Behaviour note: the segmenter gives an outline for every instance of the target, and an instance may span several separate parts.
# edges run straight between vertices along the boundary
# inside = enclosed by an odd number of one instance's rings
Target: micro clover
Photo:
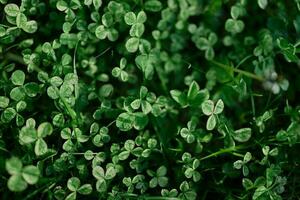
[[[192,178],[194,182],[198,182],[201,178],[201,174],[197,171],[196,170],[199,166],[200,165],[200,161],[198,159],[194,159],[194,161],[193,161],[191,166],[188,165],[188,167],[187,165],[184,173],[186,177],[190,179],[191,178]]]
[[[231,16],[232,18],[226,20],[225,25],[225,30],[233,34],[236,34],[242,32],[245,26],[244,22],[243,21],[238,19],[238,17],[245,15],[246,12],[245,9],[241,3],[239,3],[231,7]]]
[[[208,35],[207,39],[206,37],[201,37],[196,40],[196,46],[201,50],[205,51],[205,58],[208,60],[212,60],[214,58],[215,54],[213,47],[216,43],[218,39],[216,34],[212,32]]]
[[[92,171],[93,176],[97,179],[96,186],[96,190],[99,192],[105,192],[107,189],[108,184],[107,181],[113,179],[116,175],[116,170],[112,167],[108,167],[105,172],[104,169],[100,166],[95,166]]]
[[[126,66],[127,62],[128,61],[124,58],[123,57],[120,61],[120,67],[117,67],[113,68],[112,73],[113,76],[117,78],[118,78],[124,82],[128,81],[128,73],[124,70]]]
[[[89,139],[89,137],[88,136],[83,134],[81,130],[79,128],[75,128],[72,132],[70,128],[64,128],[61,132],[61,138],[66,140],[63,144],[62,149],[68,152],[69,152],[73,151],[80,146],[81,146],[81,143],[84,143],[88,141]]]
[[[193,80],[189,87],[187,94],[181,91],[177,90],[171,90],[170,93],[173,99],[183,107],[191,106],[193,107],[197,107],[201,105],[204,101],[208,100],[209,96],[208,90],[204,89],[200,90],[200,88],[197,82]]]
[[[178,190],[176,189],[172,189],[170,190],[166,189],[162,189],[161,192],[162,197],[176,197],[178,194]]]
[[[8,188],[12,191],[15,192],[20,192],[25,190],[28,186],[28,184],[33,185],[37,183],[39,179],[40,173],[39,169],[35,166],[31,165],[28,165],[24,167],[20,159],[16,157],[9,158],[11,159],[6,160],[5,167],[8,173],[11,175],[7,183]]]
[[[187,128],[182,128],[180,131],[181,138],[182,136],[187,142],[188,143],[193,143],[195,140],[197,136],[197,135],[199,132],[200,131],[196,130],[197,122],[198,122],[196,118],[192,118],[187,124]]]
[[[19,138],[21,145],[34,143],[34,151],[37,156],[39,156],[43,155],[48,152],[48,146],[44,139],[47,136],[51,135],[53,131],[53,127],[52,126],[49,122],[45,122],[40,124],[36,130],[35,127],[35,120],[31,118],[26,121],[26,126],[22,127],[20,131]]]
[[[147,174],[153,178],[149,181],[149,186],[150,188],[154,188],[158,186],[159,185],[161,187],[166,187],[168,183],[168,178],[166,176],[167,172],[167,168],[165,166],[161,166],[155,172],[151,170],[147,170]]]
[[[38,28],[37,23],[36,21],[32,20],[28,20],[26,15],[22,12],[24,12],[24,8],[19,8],[19,6],[15,4],[11,3],[9,4],[8,4],[4,7],[4,11],[7,16],[11,18],[11,20],[10,22],[15,25],[19,28],[28,33],[32,33],[36,32]]]
[[[201,106],[202,110],[202,111],[205,115],[209,116],[209,117],[206,124],[206,129],[209,130],[213,130],[215,128],[217,121],[217,115],[221,113],[223,113],[222,112],[224,108],[224,104],[222,100],[220,98],[215,105],[214,102],[210,100],[207,100],[203,102]]]
[[[84,195],[87,195],[91,193],[93,189],[92,188],[91,184],[87,184],[81,185],[81,182],[79,178],[75,177],[72,177],[68,180],[67,184],[67,188],[72,192],[64,199],[67,200],[75,200],[77,197],[77,193]]]
[[[0,118],[2,123],[8,123],[12,121],[15,117],[16,125],[18,126],[22,126],[24,123],[24,117],[19,113],[23,111],[27,108],[27,104],[26,102],[21,100],[16,105],[15,103],[15,107],[9,107],[9,98],[5,97],[0,98],[0,105],[2,99],[2,106],[5,107],[5,108],[1,114],[1,116]],[[0,107],[1,109],[1,104]]]
[[[156,148],[158,143],[156,139],[152,138],[149,138],[147,142],[147,147],[144,148],[144,150],[142,150],[141,156],[144,157],[149,157],[152,152],[159,149]]]
[[[145,30],[144,22],[145,23],[147,19],[146,13],[144,11],[140,11],[137,15],[135,13],[131,12],[126,13],[124,17],[124,20],[126,24],[131,26],[130,30],[129,34],[130,33],[131,38],[128,39],[125,45],[127,50],[132,53],[136,52],[138,49],[140,43],[140,39],[143,34]]]
[[[95,33],[96,37],[102,40],[106,38],[107,38],[112,42],[117,40],[119,35],[117,30],[116,29],[112,27],[114,23],[113,15],[111,13],[107,12],[102,17],[102,24],[104,25],[100,25],[96,28]]]
[[[195,200],[197,196],[197,193],[192,189],[187,181],[183,181],[180,185],[180,189],[181,193],[177,196],[181,199],[184,200]]]
[[[38,93],[40,89],[38,84],[34,82],[31,82],[24,84],[25,82],[25,73],[21,70],[17,70],[13,72],[10,79],[14,87],[10,92],[10,98],[15,101],[19,101],[23,100],[27,97],[35,97]]]
[[[147,114],[152,111],[152,107],[150,103],[148,102],[152,100],[151,97],[154,96],[150,93],[148,93],[148,89],[144,86],[141,86],[139,94],[139,99],[136,99],[130,104],[132,108],[136,110],[140,108],[140,106],[144,114]]]
[[[248,152],[244,155],[243,160],[238,160],[233,163],[233,167],[236,169],[241,169],[242,167],[242,172],[244,176],[248,176],[249,174],[249,169],[246,165],[252,158],[252,156],[250,152]]]

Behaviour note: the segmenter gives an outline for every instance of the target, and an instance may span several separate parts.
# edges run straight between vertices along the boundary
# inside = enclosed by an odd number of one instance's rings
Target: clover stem
[[[212,157],[215,157],[222,154],[229,153],[230,153],[236,156],[244,156],[241,154],[239,154],[234,151],[236,151],[240,149],[247,148],[243,146],[232,146],[234,147],[230,147],[225,149],[221,149],[218,151],[210,154],[204,157],[200,158],[200,162],[201,160],[205,160]]]
[[[229,71],[231,70],[232,71],[243,75],[250,78],[255,79],[262,82],[263,80],[264,82],[264,78],[253,73],[239,69],[235,68],[231,66],[226,65],[222,63],[212,60],[213,61],[209,61],[212,63],[216,65],[217,66]]]

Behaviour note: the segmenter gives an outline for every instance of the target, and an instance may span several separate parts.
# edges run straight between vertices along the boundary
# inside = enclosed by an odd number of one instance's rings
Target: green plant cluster
[[[199,200],[212,199],[241,200],[275,200],[300,198],[300,144],[300,61],[298,55],[300,51],[300,0],[43,0],[0,0],[0,199],[40,199],[73,200],[77,199],[140,200]]]

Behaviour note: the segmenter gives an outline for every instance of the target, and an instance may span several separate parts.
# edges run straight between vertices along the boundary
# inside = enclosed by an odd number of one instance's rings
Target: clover
[[[166,176],[167,172],[167,168],[164,166],[160,166],[155,172],[151,170],[147,170],[147,174],[153,178],[149,181],[149,186],[150,188],[154,188],[158,186],[162,187],[166,187],[168,183],[168,178]]]
[[[249,174],[249,169],[246,164],[252,159],[252,156],[250,152],[248,152],[244,155],[243,160],[238,160],[233,163],[233,167],[236,169],[242,169],[242,172],[244,176],[248,176]]]
[[[140,106],[144,114],[147,114],[152,111],[152,107],[150,103],[155,97],[152,93],[149,93],[147,88],[145,86],[141,86],[139,94],[139,99],[136,99],[130,104],[132,108],[136,110],[140,108]]]
[[[26,121],[26,126],[22,127],[20,131],[19,138],[21,145],[34,143],[34,151],[37,156],[45,155],[48,151],[48,146],[44,139],[46,136],[50,136],[52,134],[53,130],[53,129],[52,125],[48,122],[44,122],[39,125],[37,129],[35,127],[36,121],[32,118],[31,118]]]
[[[106,168],[106,172],[101,166],[95,166],[92,171],[93,176],[97,179],[96,186],[96,190],[100,192],[105,192],[107,189],[108,184],[107,181],[113,179],[116,175],[117,174],[115,169],[112,167],[110,167]]]
[[[88,195],[92,192],[93,188],[92,188],[91,184],[85,184],[81,185],[81,182],[79,178],[75,177],[72,177],[68,179],[67,184],[67,188],[72,192],[64,199],[67,200],[73,200],[77,199],[77,193],[84,195]]]
[[[117,78],[118,78],[124,82],[128,81],[128,73],[124,70],[126,66],[127,62],[126,58],[122,58],[120,61],[120,67],[114,67],[112,71],[112,75]]]
[[[144,11],[140,11],[137,15],[133,12],[129,12],[125,14],[124,19],[124,20],[126,24],[131,26],[129,34],[130,34],[131,38],[128,39],[125,45],[128,52],[133,53],[137,51],[140,43],[140,39],[143,34],[145,30],[144,22],[145,23],[147,19],[146,13]]]
[[[190,179],[191,177],[194,182],[198,182],[201,178],[201,174],[197,171],[196,170],[199,166],[200,165],[200,161],[198,159],[194,159],[191,166],[186,166],[186,168],[184,172],[185,176]]]
[[[220,100],[222,99],[218,100],[216,104],[211,100],[207,100],[203,102],[201,106],[202,110],[202,111],[205,115],[209,116],[209,117],[206,124],[206,129],[209,130],[213,130],[215,127],[217,123],[217,115],[221,113],[223,113],[222,112],[224,108],[224,104],[222,100]]]
[[[89,137],[88,136],[83,134],[81,130],[78,128],[76,128],[72,130],[71,129],[66,127],[61,132],[61,138],[65,140],[66,140],[63,144],[62,149],[68,152],[74,151],[79,146],[81,146],[81,143],[84,143],[88,141],[89,139]],[[75,140],[75,144],[74,142]]]
[[[196,41],[196,46],[201,50],[205,51],[205,58],[208,60],[212,60],[214,58],[215,54],[213,47],[216,43],[218,39],[216,34],[212,32],[208,35],[207,39],[206,37],[199,37]]]
[[[11,4],[6,4],[6,6],[4,8],[5,14],[13,19],[11,22],[11,23],[16,25],[17,28],[19,28],[28,33],[33,33],[37,31],[38,27],[37,22],[34,20],[28,20],[27,17],[24,12],[24,8],[21,8],[17,5],[13,3],[9,3]]]
[[[39,179],[40,175],[40,173],[39,169],[35,166],[31,165],[23,166],[22,162],[19,158],[15,157],[13,157],[5,161],[5,167],[9,174],[11,175],[7,183],[8,188],[12,191],[15,192],[19,192],[23,191],[27,189],[28,185],[33,185],[37,183]]]
[[[95,33],[96,37],[102,40],[106,38],[107,38],[112,42],[117,40],[119,35],[117,30],[116,29],[112,27],[114,23],[113,15],[110,12],[106,12],[102,17],[102,24],[104,25],[100,25],[95,29]]]

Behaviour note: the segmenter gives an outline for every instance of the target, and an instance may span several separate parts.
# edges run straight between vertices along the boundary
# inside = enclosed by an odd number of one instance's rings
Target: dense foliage
[[[147,200],[242,199],[265,200],[300,199],[300,144],[300,77],[300,62],[297,55],[300,51],[300,0],[43,0],[0,0],[0,199],[55,199],[59,200],[92,199],[107,199],[111,200],[134,199]]]

